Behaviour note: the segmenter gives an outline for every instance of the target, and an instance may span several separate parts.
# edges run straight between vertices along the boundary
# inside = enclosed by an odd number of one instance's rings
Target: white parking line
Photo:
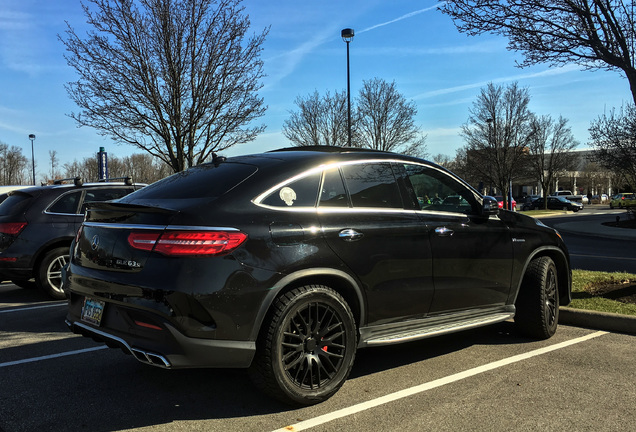
[[[19,308],[4,310],[0,310],[0,314],[16,312],[20,312],[34,310],[45,308],[55,307],[66,306],[68,302],[64,301],[63,302],[54,304],[50,304],[46,305],[29,307]]]
[[[581,337],[507,358],[462,372],[406,389],[372,400],[349,407],[292,425],[275,430],[274,432],[295,432],[304,430],[324,424],[336,419],[342,418],[348,416],[385,404],[429,390],[505,366],[573,345],[607,334],[609,332],[600,331]]]
[[[109,348],[106,345],[102,346],[72,351],[65,352],[44,356],[26,359],[14,361],[10,362],[0,363],[0,368],[17,365],[35,362],[45,360],[58,358],[68,356],[80,354]]]

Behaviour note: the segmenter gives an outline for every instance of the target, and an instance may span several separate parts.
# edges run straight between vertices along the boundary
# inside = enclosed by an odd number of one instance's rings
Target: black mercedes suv
[[[68,260],[69,247],[83,219],[87,202],[117,199],[143,186],[133,184],[129,178],[106,182],[83,183],[81,177],[57,180],[55,185],[35,186],[12,191],[0,204],[0,280],[10,280],[21,288],[36,285],[53,298],[64,299],[65,295],[61,287],[61,270]],[[67,180],[73,183],[66,184]]]
[[[71,330],[122,349],[144,363],[165,368],[212,367],[247,367],[257,387],[290,404],[313,404],[329,398],[345,383],[358,348],[395,344],[513,319],[522,334],[535,338],[548,338],[556,332],[559,306],[570,303],[571,277],[568,252],[558,232],[529,217],[499,209],[496,199],[482,195],[444,168],[423,160],[385,152],[329,147],[284,149],[263,154],[228,158],[216,157],[213,161],[166,178],[113,203],[91,203],[72,248],[63,286],[69,297],[68,325]]]

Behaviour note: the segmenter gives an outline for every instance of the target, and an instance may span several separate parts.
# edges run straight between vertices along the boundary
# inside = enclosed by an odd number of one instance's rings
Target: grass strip
[[[580,270],[573,270],[572,275],[572,301],[569,307],[579,309],[636,316],[636,304],[615,300],[608,298],[608,294],[621,290],[625,291],[636,284],[636,275],[628,273],[619,273],[603,272]]]

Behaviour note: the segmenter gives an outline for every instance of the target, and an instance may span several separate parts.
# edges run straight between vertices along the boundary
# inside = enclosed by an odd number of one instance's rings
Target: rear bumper
[[[4,280],[29,279],[35,276],[33,269],[29,268],[21,268],[12,266],[16,263],[4,263],[0,262],[0,275],[3,281]]]
[[[170,334],[163,337],[164,342],[163,346],[153,343],[149,343],[143,338],[132,335],[119,335],[111,330],[105,331],[83,322],[74,321],[68,316],[65,322],[71,331],[104,343],[112,348],[121,348],[125,353],[133,355],[140,362],[159,367],[168,368],[246,368],[250,366],[256,349],[255,342],[200,339],[187,337],[179,332],[172,326],[165,325]]]

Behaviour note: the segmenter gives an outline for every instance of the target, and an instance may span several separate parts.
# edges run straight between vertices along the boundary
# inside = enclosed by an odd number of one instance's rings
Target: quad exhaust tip
[[[78,322],[71,322],[66,319],[66,324],[73,333],[77,333],[83,336],[91,338],[97,342],[101,342],[112,348],[120,348],[125,352],[133,355],[134,358],[143,363],[162,368],[171,368],[171,364],[163,355],[131,347],[127,342],[120,338]]]

